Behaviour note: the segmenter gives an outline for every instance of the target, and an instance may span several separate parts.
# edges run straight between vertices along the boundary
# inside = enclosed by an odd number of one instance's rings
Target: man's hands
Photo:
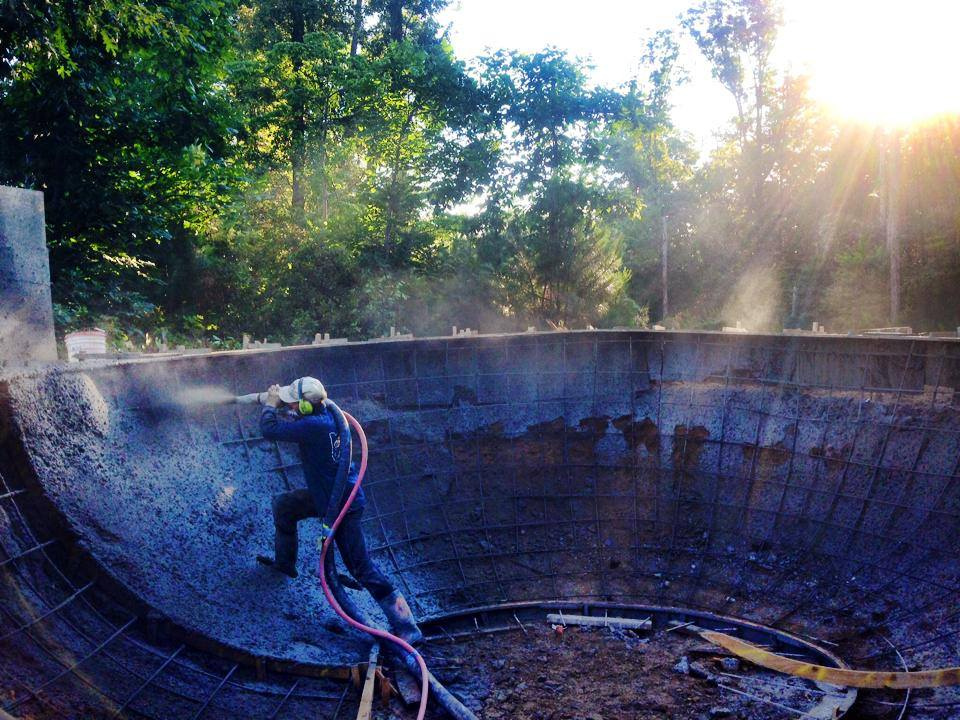
[[[264,404],[276,408],[280,408],[284,404],[279,395],[280,387],[279,383],[270,386],[266,394]]]

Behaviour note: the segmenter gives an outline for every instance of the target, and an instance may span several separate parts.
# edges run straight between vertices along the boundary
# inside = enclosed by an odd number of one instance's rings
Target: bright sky
[[[960,87],[955,50],[960,19],[960,1],[946,0],[783,0],[785,22],[775,56],[779,65],[811,76],[811,93],[843,115],[887,124],[904,123],[944,111],[960,112]],[[451,27],[451,40],[459,57],[469,59],[489,49],[507,48],[533,52],[551,44],[590,61],[594,66],[592,77],[597,83],[616,86],[628,80],[636,71],[645,38],[657,29],[676,25],[676,17],[696,0],[454,0],[440,20]],[[674,94],[674,121],[697,138],[702,151],[711,146],[712,131],[734,114],[733,98],[711,78],[709,68],[690,39],[684,39],[682,59],[691,80]]]

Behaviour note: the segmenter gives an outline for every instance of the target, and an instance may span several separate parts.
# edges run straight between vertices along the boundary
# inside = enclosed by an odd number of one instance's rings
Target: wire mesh
[[[869,667],[898,667],[897,648],[911,666],[960,663],[957,546],[960,511],[960,395],[960,344],[945,341],[625,332],[590,332],[375,343],[195,360],[194,375],[228,377],[238,393],[255,377],[271,383],[277,373],[321,376],[331,394],[364,423],[372,444],[365,525],[374,557],[396,578],[419,614],[434,617],[483,604],[553,599],[681,605],[750,619],[832,642]],[[171,647],[145,651],[152,663],[114,671],[128,678],[110,702],[133,709],[171,673],[199,675],[197,690],[182,693],[187,716],[233,702],[232,693],[254,695],[227,663],[213,671],[198,671]],[[302,482],[302,467],[287,450],[258,436],[250,421],[234,409],[197,420],[197,432],[287,489]],[[0,637],[52,609],[79,589],[51,558],[65,553],[58,540],[35,538],[14,511],[22,543],[3,545],[0,572],[24,589],[24,564],[37,562],[46,568],[36,576],[56,580],[57,591],[29,590],[39,612],[17,612],[0,627]],[[57,611],[36,626],[55,622],[76,638],[80,658],[126,621],[98,615],[95,600],[75,598],[95,629]],[[295,679],[260,693],[284,710]],[[31,494],[0,486],[0,507],[18,508]],[[949,691],[939,691],[929,707],[953,701]],[[106,645],[93,659],[121,657]]]

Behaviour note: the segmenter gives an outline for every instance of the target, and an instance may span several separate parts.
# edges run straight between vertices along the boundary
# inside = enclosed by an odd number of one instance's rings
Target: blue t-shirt
[[[262,410],[260,418],[260,429],[264,438],[279,441],[294,442],[298,444],[305,479],[321,517],[326,512],[338,469],[341,453],[341,445],[335,420],[331,412],[321,406],[316,413],[292,419],[283,418],[275,407],[265,406]],[[362,488],[356,496],[351,509],[360,509],[366,504]],[[355,463],[351,463],[348,481],[351,485],[356,482],[358,470]],[[344,498],[352,488],[348,486],[344,494]]]

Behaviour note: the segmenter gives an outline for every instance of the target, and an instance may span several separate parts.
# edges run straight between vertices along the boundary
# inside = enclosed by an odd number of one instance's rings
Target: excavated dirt
[[[584,628],[569,626],[561,633],[546,625],[526,625],[526,635],[516,631],[507,635],[474,637],[454,644],[435,643],[422,651],[435,672],[483,720],[710,720],[729,717],[745,720],[779,720],[789,713],[783,706],[806,713],[821,700],[822,694],[813,684],[743,665],[697,638],[664,632],[650,634],[609,628]],[[396,699],[387,709],[380,705],[374,715],[377,720],[406,720],[414,715]],[[753,694],[763,700],[748,699],[723,686]],[[447,717],[433,709],[426,717],[437,720]],[[779,708],[762,701],[779,703]]]

